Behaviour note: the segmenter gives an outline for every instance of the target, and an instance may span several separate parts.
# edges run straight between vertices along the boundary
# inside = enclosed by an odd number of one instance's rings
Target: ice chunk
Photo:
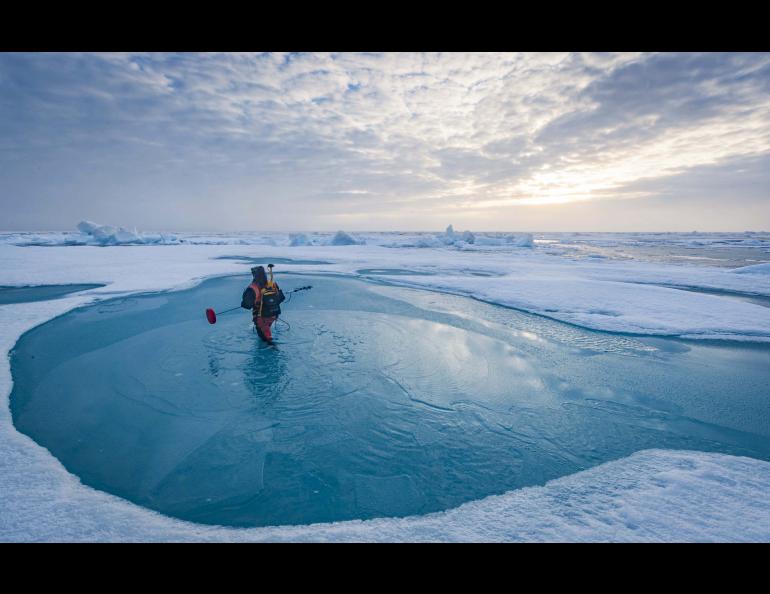
[[[447,226],[444,234],[440,234],[436,236],[436,239],[445,245],[450,245],[455,246],[461,249],[470,244],[474,244],[476,239],[474,235],[471,231],[467,230],[459,234],[454,229],[452,224]]]
[[[77,226],[78,230],[85,234],[92,235],[95,229],[97,229],[100,225],[90,221],[81,221]]]
[[[445,245],[453,245],[458,239],[453,228],[452,223],[446,227],[444,234],[440,234],[435,237]]]
[[[533,235],[529,233],[521,233],[523,234],[511,235],[511,243],[518,247],[533,247],[534,245]]]
[[[117,243],[143,243],[142,239],[135,230],[133,232],[121,227],[116,230],[113,235],[114,239]]]
[[[329,245],[339,246],[350,245],[362,245],[364,242],[355,239],[351,236],[345,232],[340,230],[336,234],[330,241]]]
[[[77,226],[78,230],[92,239],[87,242],[100,245],[151,244],[165,244],[180,243],[176,236],[169,234],[141,234],[135,228],[133,231],[123,227],[116,227],[108,225],[100,225],[91,221],[80,221]]]
[[[301,233],[297,233],[295,234],[289,234],[289,245],[293,247],[300,246],[313,245],[309,238],[305,234]]]

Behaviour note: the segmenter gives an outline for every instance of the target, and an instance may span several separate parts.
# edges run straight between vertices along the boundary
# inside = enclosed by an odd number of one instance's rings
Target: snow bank
[[[770,308],[742,301],[728,299],[717,296],[665,287],[624,282],[564,277],[480,278],[435,275],[428,277],[401,277],[396,281],[463,295],[545,316],[584,327],[614,332],[650,335],[667,335],[708,339],[751,340],[770,343]]]

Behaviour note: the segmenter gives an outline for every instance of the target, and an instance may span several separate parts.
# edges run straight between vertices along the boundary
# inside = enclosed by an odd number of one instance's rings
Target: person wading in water
[[[254,323],[258,334],[261,339],[270,345],[274,345],[270,327],[281,313],[280,304],[286,298],[277,284],[273,280],[272,264],[267,264],[270,271],[269,280],[263,266],[257,266],[251,269],[253,281],[243,292],[241,307],[245,309],[251,309]]]

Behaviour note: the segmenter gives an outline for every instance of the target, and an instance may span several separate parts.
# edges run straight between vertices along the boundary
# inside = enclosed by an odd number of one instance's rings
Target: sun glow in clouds
[[[11,225],[59,226],[61,203],[76,207],[79,218],[116,219],[147,228],[146,207],[153,205],[156,224],[163,227],[293,229],[314,228],[320,220],[332,228],[349,220],[392,220],[395,208],[409,210],[415,228],[444,227],[446,214],[467,208],[488,225],[510,228],[514,207],[653,197],[698,188],[704,200],[717,198],[694,170],[745,162],[762,172],[760,160],[770,156],[770,54],[340,54],[5,54],[0,57],[0,190],[5,202],[12,200]],[[734,199],[767,204],[770,173],[735,191]],[[214,201],[224,207],[203,215],[203,205]],[[730,171],[731,179],[737,187],[746,179]]]

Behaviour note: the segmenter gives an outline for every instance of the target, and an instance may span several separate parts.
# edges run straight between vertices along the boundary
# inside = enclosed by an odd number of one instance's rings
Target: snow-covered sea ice
[[[14,385],[7,370],[2,382],[14,413],[1,432],[4,540],[51,538],[52,521],[62,539],[369,540],[451,539],[472,540],[760,540],[770,538],[770,528],[757,498],[768,475],[767,355],[769,282],[762,265],[745,261],[746,268],[678,264],[649,259],[586,259],[566,245],[558,255],[551,242],[536,239],[528,248],[484,232],[467,235],[452,231],[459,241],[425,249],[408,234],[345,234],[357,244],[335,245],[334,234],[210,236],[199,242],[178,234],[173,245],[79,246],[40,234],[37,248],[11,238],[0,246],[6,265],[0,285],[81,284],[81,292],[43,301],[0,305],[8,351],[24,331],[80,305],[93,304],[27,333],[14,352]],[[213,328],[203,320],[202,309],[238,298],[250,265],[275,259],[283,287],[315,282],[314,290],[284,309],[291,329],[279,326],[274,376],[252,373],[264,367],[248,319],[223,317]],[[138,292],[191,288],[205,277],[239,274],[185,291],[134,297]],[[64,511],[53,512],[44,499],[64,488],[69,493]],[[708,526],[685,509],[697,501],[713,521]],[[597,497],[581,496],[578,515],[561,513],[577,504],[570,498],[586,488]],[[57,431],[54,417],[80,428],[74,433]],[[24,362],[25,354],[38,350],[44,359]],[[725,505],[732,509],[733,524],[720,516]],[[48,369],[45,357],[66,357]],[[489,513],[499,521],[480,522],[477,515]],[[18,428],[51,450],[34,445]],[[229,524],[235,528],[200,527],[206,524]],[[147,507],[181,519],[158,516]],[[539,314],[521,313],[494,302]],[[372,518],[360,525],[343,521]]]

